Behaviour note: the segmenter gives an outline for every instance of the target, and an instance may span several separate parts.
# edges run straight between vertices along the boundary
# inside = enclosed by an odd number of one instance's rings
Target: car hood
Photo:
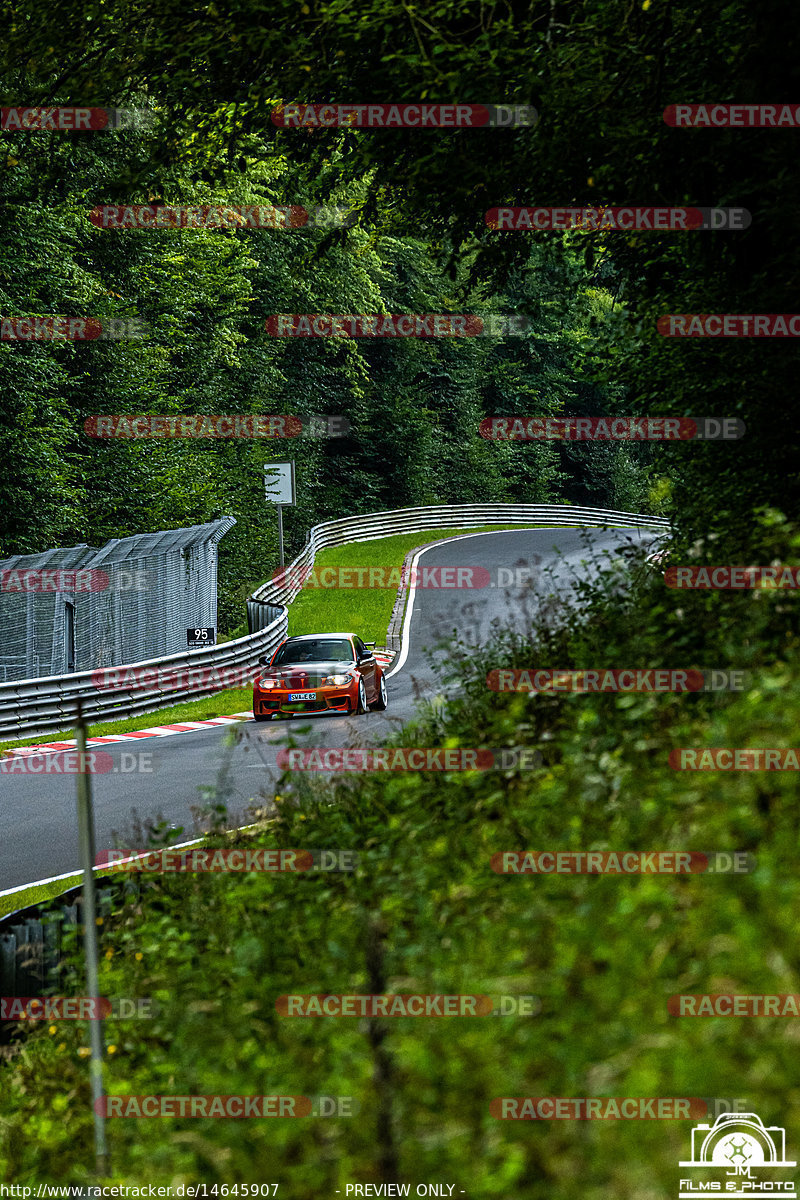
[[[267,678],[287,680],[301,676],[307,676],[311,682],[312,677],[321,679],[327,675],[336,674],[342,674],[354,668],[355,664],[351,662],[321,661],[310,662],[310,663],[290,664],[273,668],[264,668],[261,673],[261,678]]]

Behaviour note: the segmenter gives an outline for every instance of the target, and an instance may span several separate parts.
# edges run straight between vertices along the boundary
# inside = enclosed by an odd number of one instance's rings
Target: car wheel
[[[385,679],[382,674],[381,678],[378,697],[374,703],[370,706],[373,711],[382,711],[386,709],[388,701]]]
[[[254,720],[257,722],[267,722],[272,720],[272,714],[254,714]]]
[[[359,680],[357,702],[355,712],[358,714],[364,714],[367,710],[367,705],[366,690],[363,678]]]

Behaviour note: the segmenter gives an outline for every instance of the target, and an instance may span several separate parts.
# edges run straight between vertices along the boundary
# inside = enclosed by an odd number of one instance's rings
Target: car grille
[[[323,681],[327,676],[323,674],[298,671],[290,674],[281,675],[279,680],[281,687],[294,691],[310,690],[315,689],[321,686]]]

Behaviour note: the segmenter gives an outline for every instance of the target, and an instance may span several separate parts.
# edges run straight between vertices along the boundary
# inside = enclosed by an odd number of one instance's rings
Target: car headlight
[[[271,689],[279,686],[279,681],[272,679],[260,679],[256,685],[261,689]]]
[[[322,682],[322,686],[330,684],[336,686],[343,686],[351,682],[354,677],[352,674],[334,674],[324,678]]]

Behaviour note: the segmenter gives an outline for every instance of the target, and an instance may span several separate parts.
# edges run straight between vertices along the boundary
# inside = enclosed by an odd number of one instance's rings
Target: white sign
[[[296,505],[294,460],[289,462],[271,463],[264,466],[265,494],[267,501],[282,505]]]

